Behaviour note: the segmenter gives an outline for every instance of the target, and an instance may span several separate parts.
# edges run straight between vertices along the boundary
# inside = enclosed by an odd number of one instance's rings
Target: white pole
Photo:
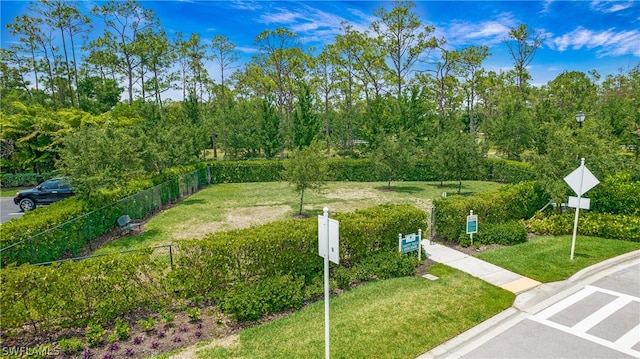
[[[421,243],[422,239],[422,231],[423,230],[419,229],[418,237],[419,247],[419,252],[418,256],[419,262],[421,261],[421,257],[422,245]]]
[[[329,241],[329,220],[328,207],[324,207],[323,210],[326,223],[326,243],[324,261],[324,284],[325,290],[324,297],[325,305],[325,358],[328,359],[330,358],[330,331],[329,327],[330,323],[329,314],[329,252],[330,248]]]
[[[581,172],[578,190],[577,193],[577,203],[574,221],[571,250],[570,260],[574,259],[575,246],[577,234],[577,228],[578,222],[579,212],[581,201],[583,181],[584,177],[585,159],[581,157]]]
[[[473,232],[470,233],[471,246],[473,246]],[[473,210],[470,210],[470,216],[474,215],[473,214]]]
[[[402,235],[403,234],[399,233],[398,238],[398,242],[399,252],[402,253]]]

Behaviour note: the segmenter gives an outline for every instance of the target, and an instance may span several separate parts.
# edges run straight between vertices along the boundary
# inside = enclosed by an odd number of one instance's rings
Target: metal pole
[[[399,233],[398,238],[399,239],[398,242],[399,252],[402,252],[402,235],[403,234]]]
[[[418,257],[419,263],[421,260],[422,243],[422,231],[423,230],[419,229],[418,238],[419,245],[418,252]]]
[[[585,166],[584,165],[585,159],[581,157],[581,172],[578,190],[577,193],[577,199],[578,197],[574,221],[571,250],[570,260],[574,259],[575,246],[577,234],[577,229],[579,213],[580,206],[583,189],[582,190],[584,175],[584,170]]]
[[[329,255],[330,251],[329,238],[329,220],[328,207],[324,207],[323,210],[325,219],[326,231],[326,242],[324,260],[324,283],[325,291],[324,295],[325,309],[325,358],[328,359],[330,358],[330,331],[329,327],[330,323],[329,314]]]

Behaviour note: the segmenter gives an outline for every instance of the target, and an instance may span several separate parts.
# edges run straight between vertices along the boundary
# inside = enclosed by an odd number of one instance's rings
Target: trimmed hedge
[[[0,329],[10,334],[24,328],[34,335],[61,327],[83,327],[90,323],[105,326],[116,318],[141,310],[170,310],[172,306],[185,298],[197,305],[205,301],[217,305],[240,320],[254,320],[267,313],[300,307],[305,299],[311,299],[320,294],[323,260],[318,256],[317,241],[317,218],[301,220],[287,220],[241,230],[212,234],[203,240],[183,241],[178,253],[175,268],[169,272],[167,258],[147,250],[136,254],[116,255],[44,266],[23,265],[19,267],[11,266],[0,271],[1,290],[0,307],[3,316]],[[341,222],[340,257],[346,268],[366,267],[365,263],[376,254],[390,253],[377,257],[375,266],[385,275],[400,275],[407,272],[406,262],[398,262],[397,247],[397,232],[409,232],[426,225],[427,214],[414,207],[403,205],[375,207],[354,213],[337,214],[333,217]]]
[[[21,173],[19,174],[5,173],[0,176],[0,187],[6,188],[9,187],[33,187],[45,181],[46,180],[57,176],[56,172],[50,172],[41,174],[35,173]]]
[[[0,249],[17,244],[13,249],[3,251],[0,255],[0,265],[48,262],[75,255],[85,246],[90,245],[92,239],[113,229],[119,216],[126,213],[133,218],[140,219],[157,210],[163,204],[174,201],[212,183],[280,181],[283,168],[283,161],[252,160],[254,161],[219,161],[172,168],[152,178],[144,178],[133,180],[126,188],[94,194],[87,202],[76,197],[34,211],[4,224],[0,228]],[[369,160],[331,159],[329,165],[334,181],[380,181],[379,175]],[[517,162],[492,159],[486,161],[490,178],[498,178],[503,181],[521,180],[524,166]],[[427,163],[418,163],[411,168],[403,172],[401,181],[434,181],[439,179]]]
[[[435,209],[435,230],[438,236],[457,241],[465,231],[466,217],[472,209],[478,215],[479,229],[486,224],[495,223],[500,223],[512,220],[526,219],[531,217],[549,201],[548,197],[544,194],[542,189],[533,182],[524,182],[516,184],[508,185],[494,191],[490,191],[467,197],[459,196],[451,196],[434,201]]]
[[[608,176],[587,195],[591,198],[591,207],[594,212],[628,215],[635,215],[640,216],[640,182],[632,179],[631,173],[624,173],[624,172]]]
[[[640,216],[630,215],[618,215],[581,211],[579,216],[578,231],[579,235],[625,240],[640,242]],[[575,216],[575,212],[571,211],[561,214],[553,214],[538,216],[525,221],[526,228],[531,232],[543,235],[563,235],[572,234]]]
[[[488,223],[479,228],[478,233],[474,234],[474,241],[473,245],[478,245],[482,244],[487,245],[493,244],[508,245],[513,245],[526,242],[528,233],[527,231],[521,222],[512,220],[504,223]],[[469,235],[464,232],[460,234],[459,242],[462,246],[467,247],[471,245],[471,240]]]

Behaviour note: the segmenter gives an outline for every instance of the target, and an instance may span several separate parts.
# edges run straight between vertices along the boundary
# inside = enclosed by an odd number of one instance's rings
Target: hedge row
[[[581,211],[579,217],[578,233],[581,235],[640,242],[640,216],[634,215],[616,215],[604,213],[597,213],[586,211]],[[525,226],[530,232],[543,235],[563,235],[572,234],[574,225],[575,213],[571,211],[563,214],[554,214],[540,215],[525,221]]]
[[[206,302],[216,305],[240,320],[251,320],[270,312],[299,307],[304,299],[314,298],[322,293],[322,277],[323,259],[318,256],[317,237],[317,218],[303,220],[287,220],[241,230],[212,234],[203,240],[181,242],[174,269],[168,270],[168,258],[148,250],[137,254],[118,255],[40,266],[25,265],[5,268],[0,271],[1,292],[0,308],[3,318],[0,329],[14,335],[25,335],[17,331],[24,329],[34,335],[61,327],[83,327],[90,323],[106,325],[115,319],[140,310],[168,310],[185,299],[196,305]],[[384,253],[390,262],[406,261],[397,252],[397,233],[413,231],[426,225],[427,214],[414,207],[399,205],[376,207],[348,214],[337,214],[332,217],[340,221],[340,252],[341,266],[347,268],[362,264],[365,257]]]
[[[0,187],[6,188],[9,187],[32,187],[44,181],[57,175],[55,172],[39,173],[23,173],[19,174],[5,173],[0,176]]]
[[[485,224],[506,222],[511,220],[526,219],[531,217],[548,202],[549,198],[544,194],[542,189],[533,182],[524,182],[516,184],[508,185],[494,191],[490,191],[467,197],[461,196],[452,196],[434,200],[435,212],[435,230],[438,236],[457,241],[465,231],[466,217],[472,209],[474,214],[478,215],[479,228]]]
[[[132,181],[127,187],[112,191],[96,193],[89,201],[75,197],[25,214],[22,218],[13,220],[0,226],[0,248],[17,245],[9,250],[1,253],[1,265],[12,263],[38,263],[52,261],[76,255],[84,246],[91,245],[92,239],[114,228],[118,217],[123,214],[139,219],[156,210],[163,204],[194,192],[201,187],[213,183],[238,182],[260,182],[281,180],[282,161],[254,160],[256,161],[219,161],[191,166],[181,166],[170,169],[152,178],[143,178]],[[335,181],[380,181],[379,177],[370,161],[366,159],[356,160],[332,159],[330,163],[330,171]],[[521,180],[522,171],[518,162],[490,159],[487,163],[489,178],[498,178],[502,181]],[[403,181],[428,181],[437,180],[437,176],[427,164],[420,163],[403,172]]]
[[[170,178],[172,179],[154,187],[154,179],[144,179],[132,181],[128,187],[115,191],[99,193],[89,199],[84,199],[78,196],[27,212],[20,218],[9,221],[0,226],[0,247],[4,249],[0,254],[1,265],[5,266],[10,263],[42,263],[75,256],[79,251],[91,243],[92,239],[113,229],[117,224],[117,217],[127,213],[133,218],[140,219],[160,208],[164,204],[175,200],[181,196],[195,192],[200,184],[197,180],[206,169],[194,171],[194,168],[185,168],[181,171],[191,170],[191,174],[184,175],[179,171],[174,172],[172,177],[166,175],[161,179]]]

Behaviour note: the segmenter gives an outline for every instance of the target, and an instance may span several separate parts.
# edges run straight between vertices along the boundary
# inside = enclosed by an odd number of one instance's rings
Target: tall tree
[[[460,194],[463,180],[476,178],[482,170],[482,161],[486,152],[476,140],[475,134],[466,133],[466,132],[453,130],[444,132],[433,139],[428,147],[432,164],[440,179],[441,183],[446,180],[458,180],[458,192]]]
[[[320,126],[314,106],[314,97],[311,91],[309,84],[301,81],[297,95],[296,108],[293,113],[292,134],[293,132],[293,146],[300,149],[303,147],[309,146],[319,132]]]
[[[394,6],[392,10],[387,12],[384,7],[374,10],[374,15],[379,18],[371,24],[374,31],[379,36],[384,47],[388,51],[388,55],[393,66],[392,76],[396,89],[396,98],[400,99],[403,93],[403,87],[415,64],[420,57],[424,55],[424,51],[437,45],[435,38],[429,38],[430,34],[435,31],[435,27],[431,26],[424,26],[416,14],[411,11],[415,4],[409,1],[394,0]]]
[[[303,52],[297,35],[289,30],[282,28],[264,31],[256,37],[255,43],[261,53],[254,59],[259,66],[263,69],[267,77],[275,86],[276,102],[280,121],[279,126],[281,134],[283,138],[290,125],[290,116],[293,109],[293,100],[295,92],[295,86],[296,80],[302,78],[307,61],[306,56]],[[284,156],[284,146],[281,149],[281,156]]]
[[[136,71],[142,62],[142,50],[138,44],[139,34],[149,28],[154,28],[158,26],[158,22],[152,10],[142,8],[136,1],[130,0],[125,2],[115,1],[110,1],[92,9],[91,13],[102,21],[105,27],[104,33],[89,44],[90,52],[104,53],[104,56],[93,56],[88,59],[93,60],[102,59],[110,62],[99,64],[111,67],[114,73],[123,76],[127,84],[128,101],[129,105],[133,105],[134,97],[134,87],[138,82]]]
[[[465,80],[466,100],[469,116],[469,132],[476,132],[474,113],[474,107],[477,95],[476,91],[478,80],[478,75],[481,71],[482,62],[489,56],[488,46],[471,46],[460,50],[460,60],[457,64],[459,73]]]
[[[544,40],[542,33],[536,32],[524,24],[522,24],[517,27],[510,28],[508,38],[505,42],[514,62],[514,70],[516,77],[516,85],[521,96],[522,96],[526,81],[530,79],[530,75],[527,68],[534,58],[535,53]]]

